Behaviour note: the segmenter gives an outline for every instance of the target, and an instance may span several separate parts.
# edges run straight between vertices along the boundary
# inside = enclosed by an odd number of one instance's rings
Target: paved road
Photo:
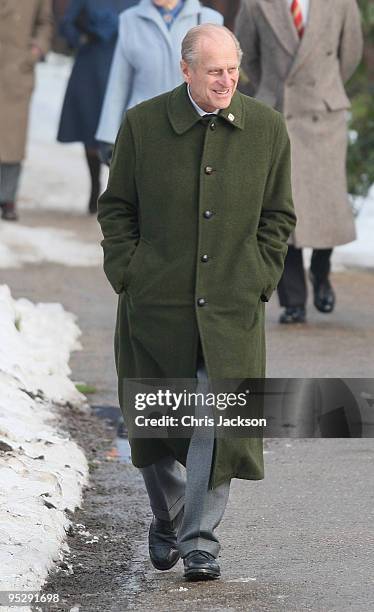
[[[100,438],[102,460],[92,473],[92,484],[98,488],[87,491],[85,506],[73,520],[92,524],[91,533],[97,532],[108,544],[97,554],[83,549],[77,536],[69,540],[75,574],[52,577],[48,588],[60,587],[68,601],[80,604],[82,610],[196,610],[257,610],[368,611],[374,609],[374,449],[372,440],[271,440],[266,445],[266,479],[259,483],[234,481],[228,510],[221,526],[223,579],[218,583],[186,585],[181,581],[181,564],[168,573],[155,572],[147,559],[145,531],[149,515],[137,471],[116,461],[105,461],[114,431],[101,432],[102,425],[91,418],[74,433],[90,454],[96,436]],[[277,325],[278,309],[275,298],[268,306],[268,375],[276,377],[373,377],[374,349],[374,273],[363,269],[336,274],[333,279],[338,295],[337,309],[332,316],[320,315],[310,305],[308,325],[290,329]],[[83,350],[73,355],[71,362],[73,378],[93,385],[98,389],[91,399],[94,404],[116,404],[116,383],[112,353],[112,341],[116,301],[100,269],[42,264],[11,270],[0,270],[0,279],[9,285],[14,296],[24,296],[36,301],[58,301],[77,315],[82,332]],[[23,215],[22,221],[29,226],[51,226],[72,229],[81,240],[91,242],[100,239],[95,220],[83,217],[67,217],[61,214],[33,212]],[[94,516],[104,508],[107,521],[95,521]],[[117,555],[122,555],[123,567],[116,564]]]

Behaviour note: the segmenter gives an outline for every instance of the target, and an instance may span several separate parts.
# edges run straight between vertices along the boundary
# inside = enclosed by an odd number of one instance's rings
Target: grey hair
[[[218,32],[225,32],[234,42],[238,57],[239,66],[244,55],[239,42],[235,35],[229,29],[224,26],[208,23],[200,25],[194,27],[189,30],[182,41],[181,52],[182,59],[189,65],[196,64],[199,59],[199,52],[198,43],[204,35],[209,35]]]

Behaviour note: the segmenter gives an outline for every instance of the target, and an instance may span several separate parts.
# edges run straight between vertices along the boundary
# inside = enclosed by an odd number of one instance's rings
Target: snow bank
[[[82,143],[60,144],[56,139],[63,100],[72,65],[72,59],[51,53],[46,61],[37,65],[37,84],[31,102],[27,155],[22,176],[19,202],[21,207],[64,211],[73,215],[87,215],[90,181]],[[102,187],[106,186],[108,174],[107,167],[102,167]]]
[[[54,405],[68,402],[83,405],[84,399],[69,379],[70,370],[68,364],[70,352],[79,348],[78,338],[80,333],[72,315],[64,311],[60,304],[34,304],[25,299],[13,300],[7,286],[0,286],[0,542],[0,590],[39,590],[53,564],[67,547],[64,541],[69,522],[64,510],[72,510],[80,504],[82,488],[88,478],[88,467],[85,457],[76,444],[56,431],[53,421],[56,417]]]

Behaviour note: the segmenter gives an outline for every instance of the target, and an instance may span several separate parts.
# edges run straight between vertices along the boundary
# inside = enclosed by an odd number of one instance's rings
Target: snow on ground
[[[47,62],[38,64],[36,86],[31,105],[27,156],[22,177],[20,196],[20,205],[26,207],[53,209],[61,210],[74,214],[85,214],[89,195],[89,177],[84,155],[83,145],[79,143],[69,144],[61,144],[56,141],[59,119],[65,91],[73,60],[57,54],[50,54]]]
[[[0,268],[12,268],[19,267],[24,263],[38,263],[44,261],[70,266],[99,266],[102,262],[102,252],[99,244],[83,242],[79,241],[75,233],[71,231],[48,227],[38,228],[22,226],[22,224],[2,223],[0,227]]]
[[[336,266],[354,266],[374,268],[374,187],[373,185],[366,200],[360,199],[361,211],[357,219],[356,226],[358,239],[350,244],[338,247],[334,251],[334,263]]]
[[[60,144],[56,140],[59,118],[67,82],[71,69],[72,59],[51,53],[47,62],[37,65],[37,87],[34,94],[31,109],[28,154],[23,175],[20,196],[20,206],[68,211],[72,214],[85,214],[89,189],[89,180],[81,144]],[[350,244],[334,249],[333,264],[335,270],[340,270],[347,266],[374,267],[374,187],[368,198],[360,204],[361,212],[356,220],[358,240]],[[41,249],[35,254],[35,245],[38,240],[37,230],[31,229],[28,237],[20,227],[24,244],[29,245],[34,257],[47,257],[47,249]],[[92,258],[82,246],[81,260],[78,253],[70,258],[71,265],[97,265],[100,251],[97,246],[97,255]],[[61,258],[65,239],[71,239],[62,233],[59,241],[56,236],[62,230],[56,230],[51,236],[51,244],[56,240],[58,254],[53,257]],[[16,239],[17,228],[11,238],[5,234],[6,251],[4,257],[9,261],[13,246],[8,242]],[[30,261],[25,257],[16,255],[17,261]],[[105,187],[107,176],[106,170],[103,174],[103,186]],[[35,239],[30,238],[35,233]]]
[[[69,379],[70,370],[68,364],[70,352],[80,348],[78,340],[80,333],[73,316],[65,311],[60,304],[34,304],[25,299],[13,300],[7,285],[0,287],[0,542],[0,591],[13,590],[38,590],[43,583],[52,564],[59,559],[67,545],[64,541],[69,522],[64,510],[72,510],[81,503],[82,488],[88,481],[88,467],[85,457],[76,444],[56,430],[55,422],[58,417],[56,405],[68,402],[84,407],[84,398]]]
[[[84,155],[84,149],[82,143],[64,144],[57,142],[56,138],[61,110],[66,87],[72,64],[72,59],[56,54],[49,54],[47,62],[38,64],[36,86],[31,105],[29,129],[28,148],[21,185],[20,196],[20,204],[27,207],[63,210],[72,214],[86,214],[87,205],[89,194],[89,177]],[[105,189],[108,173],[107,169],[103,167],[102,172],[102,184]]]

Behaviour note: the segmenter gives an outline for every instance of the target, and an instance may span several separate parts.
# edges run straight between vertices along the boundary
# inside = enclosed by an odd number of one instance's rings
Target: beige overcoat
[[[242,6],[236,22],[236,31],[244,52],[243,67],[253,84],[257,98],[284,113],[291,142],[292,177],[293,199],[298,220],[292,241],[295,247],[328,248],[352,241],[355,237],[354,221],[347,195],[346,173],[347,125],[347,111],[350,106],[343,84],[350,78],[359,63],[362,53],[362,37],[360,15],[355,0],[310,0],[309,13],[304,35],[300,41],[294,25],[287,0],[242,0]]]
[[[34,84],[34,73],[35,59],[31,52],[32,43],[36,44],[44,55],[48,51],[53,29],[53,24],[51,8],[51,0],[0,0],[0,163],[20,162],[24,158],[27,127],[29,103]]]

